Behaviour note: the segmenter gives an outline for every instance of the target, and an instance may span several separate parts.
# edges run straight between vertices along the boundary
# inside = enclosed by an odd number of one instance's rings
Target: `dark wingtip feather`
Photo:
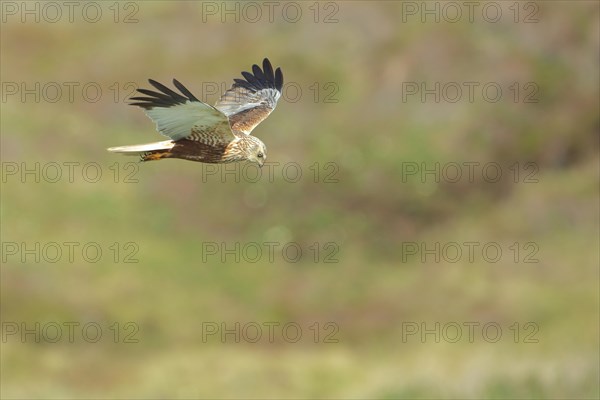
[[[252,71],[253,71],[255,77],[260,81],[267,81],[267,79],[263,72],[258,65],[254,64],[252,67]]]
[[[275,72],[275,86],[279,92],[281,92],[283,84],[283,75],[281,69],[278,67]]]
[[[262,84],[262,83],[259,79],[249,72],[243,71],[242,74],[247,81],[257,89],[255,90],[259,90]]]
[[[135,102],[129,104],[141,107],[145,109],[151,109],[155,107],[169,107],[180,104],[184,104],[188,101],[198,101],[198,99],[186,88],[176,80],[173,81],[175,85],[184,95],[180,94],[160,83],[152,79],[147,80],[159,92],[146,89],[138,88],[136,91],[143,94],[148,97],[137,96],[129,98]]]
[[[172,98],[170,96],[166,94],[153,91],[152,90],[144,89],[138,88],[140,89],[136,89],[136,91],[150,97],[164,99],[168,99]]]
[[[153,80],[149,80],[152,85],[166,95],[172,97],[173,99],[177,99],[183,101],[183,100],[187,100],[185,97],[169,88],[162,84],[158,82]]]
[[[150,109],[153,107],[148,104],[149,103],[141,102],[136,102],[132,103],[129,103],[129,105],[133,106],[137,106],[146,109]]]
[[[268,78],[272,78],[273,76],[273,69],[271,64],[267,57],[263,61],[263,67],[264,75]]]
[[[190,100],[199,102],[199,100],[182,84],[177,80],[173,78],[173,83],[178,90],[186,96]]]
[[[278,67],[274,75],[272,65],[268,59],[269,58],[264,58],[262,71],[258,65],[254,64],[252,67],[252,73],[244,71],[241,73],[245,80],[239,79],[234,79],[234,87],[241,87],[254,92],[259,90],[273,88],[281,92],[283,84],[283,76],[280,68]]]

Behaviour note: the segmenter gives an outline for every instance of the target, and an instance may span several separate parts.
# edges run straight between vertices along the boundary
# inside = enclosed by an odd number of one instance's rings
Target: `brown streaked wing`
[[[234,114],[229,117],[230,126],[233,131],[240,131],[248,134],[274,110],[267,106],[259,106],[254,108],[242,111],[238,113]]]

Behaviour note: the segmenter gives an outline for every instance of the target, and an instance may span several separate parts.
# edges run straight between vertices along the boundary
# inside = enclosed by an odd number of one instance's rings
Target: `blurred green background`
[[[459,18],[441,2],[371,2],[275,3],[271,18],[266,5],[257,2],[261,15],[241,3],[153,2],[98,3],[100,18],[77,2],[71,23],[68,8],[61,6],[62,16],[36,2],[25,3],[39,16],[23,14],[23,3],[3,2],[1,31],[2,143],[1,396],[14,398],[599,398],[599,259],[599,4],[590,1],[497,3],[503,15],[494,23],[479,3],[470,22],[466,7]],[[304,175],[295,183],[285,179],[280,166],[272,178],[251,182],[239,171],[220,180],[222,170],[180,160],[127,164],[134,160],[105,152],[106,147],[162,140],[149,119],[125,101],[134,86],[147,87],[147,77],[168,83],[176,77],[200,98],[213,104],[222,88],[265,57],[283,69],[287,90],[274,113],[253,132],[268,145],[270,163],[298,163]],[[229,247],[268,242],[297,243],[304,251],[298,262],[287,262],[279,247],[272,262],[264,255],[256,262],[207,254],[207,242]],[[445,165],[498,162],[503,176],[495,183],[482,178],[481,169],[458,180],[406,174],[408,167]],[[465,241],[500,246],[503,257],[492,263],[477,250],[473,259],[447,255],[407,254],[412,244],[432,248]],[[454,103],[451,88],[436,101],[433,95],[407,95],[408,82],[434,89],[436,84],[479,82],[472,102],[466,92]],[[253,332],[208,335],[208,327],[234,327],[263,326],[263,338],[252,344]],[[295,344],[277,328],[271,341],[265,323],[296,324],[303,332]],[[480,88],[491,81],[503,89],[499,102],[486,101]],[[80,252],[90,242],[103,250],[99,262],[88,262]],[[482,334],[482,325],[491,323],[503,330],[497,342]],[[84,336],[80,327],[92,323],[102,328],[102,337],[92,344],[93,328]],[[422,325],[439,334],[407,335],[408,328]],[[466,337],[468,322],[479,323],[472,341]],[[452,344],[454,323],[463,327],[461,338]],[[78,242],[70,261],[64,242]],[[65,323],[78,324],[70,341]],[[62,338],[55,340],[54,323],[62,327]],[[57,243],[64,254],[57,258],[51,243]],[[320,175],[315,183],[313,166],[317,163]],[[427,17],[423,8],[439,9]],[[337,263],[324,262],[330,252]]]

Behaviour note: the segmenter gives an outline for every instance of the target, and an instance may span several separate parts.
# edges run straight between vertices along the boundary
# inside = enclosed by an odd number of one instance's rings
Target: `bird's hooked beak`
[[[261,158],[257,160],[257,162],[260,168],[262,168],[265,162],[264,158]]]

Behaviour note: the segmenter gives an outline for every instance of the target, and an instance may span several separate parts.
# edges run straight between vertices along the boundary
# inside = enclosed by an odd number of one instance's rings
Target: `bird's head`
[[[266,147],[264,143],[257,138],[253,136],[247,137],[251,140],[251,144],[248,153],[247,158],[249,161],[257,163],[261,168],[266,160],[267,153],[266,152]]]

